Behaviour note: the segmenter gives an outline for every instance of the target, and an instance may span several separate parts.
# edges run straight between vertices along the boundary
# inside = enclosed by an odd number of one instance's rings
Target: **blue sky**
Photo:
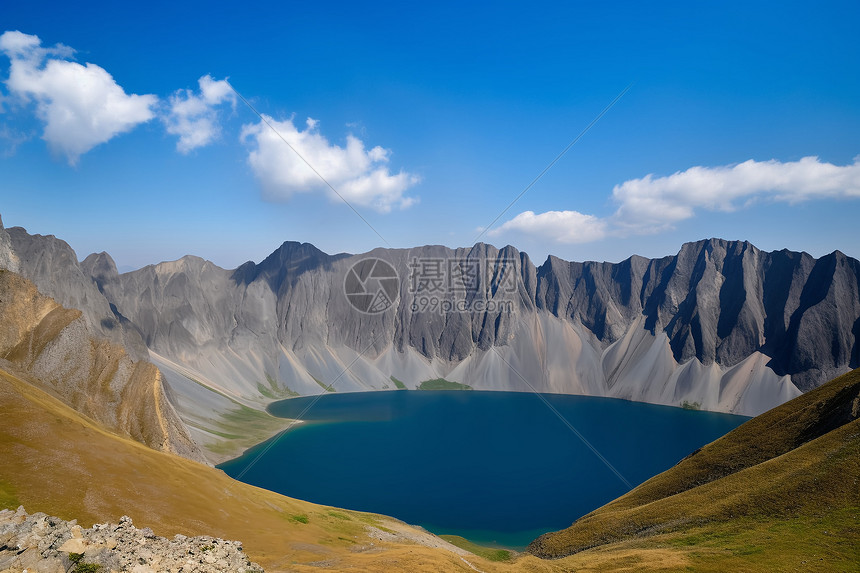
[[[463,3],[315,3],[237,4],[217,9],[202,3],[31,3],[4,5],[0,23],[0,179],[0,213],[5,224],[67,239],[81,258],[94,251],[108,250],[121,267],[134,267],[195,253],[228,268],[263,258],[285,240],[309,241],[327,252],[363,252],[378,246],[408,247],[422,244],[471,245],[476,239],[526,250],[538,264],[550,253],[572,260],[620,260],[630,255],[659,256],[675,253],[683,242],[714,236],[749,240],[765,250],[788,248],[820,255],[837,249],[860,258],[860,63],[860,6],[856,2],[782,3]],[[487,226],[626,87],[630,88],[573,147],[488,230]],[[373,231],[307,167],[294,148],[371,224]],[[267,120],[267,124],[236,96],[225,79]]]

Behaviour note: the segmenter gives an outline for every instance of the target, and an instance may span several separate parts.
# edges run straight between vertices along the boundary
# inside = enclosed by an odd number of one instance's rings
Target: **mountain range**
[[[511,245],[500,249],[484,244],[458,249],[432,245],[410,249],[378,249],[362,255],[327,254],[307,243],[286,242],[263,261],[228,270],[193,255],[120,274],[108,253],[91,254],[81,262],[68,244],[52,236],[30,235],[23,228],[0,229],[0,265],[17,272],[63,306],[79,310],[92,333],[124,347],[132,360],[151,360],[164,376],[166,395],[196,442],[204,446],[211,461],[221,461],[249,442],[229,444],[237,417],[258,422],[258,438],[277,430],[276,423],[260,413],[272,399],[332,391],[355,391],[418,387],[424,381],[442,378],[483,390],[533,391],[596,395],[755,416],[858,366],[860,323],[860,262],[837,251],[817,259],[808,254],[788,251],[763,252],[747,242],[712,239],[684,244],[676,255],[655,259],[633,256],[619,263],[569,262],[551,256],[539,267]],[[382,312],[362,312],[345,293],[355,286],[345,281],[375,260],[383,261],[398,277],[387,307]],[[452,282],[450,274],[472,268],[468,283]],[[428,293],[449,304],[425,309]]]
[[[65,537],[30,537],[26,548],[1,544],[28,511],[49,512],[46,523],[77,518],[89,523],[116,519],[124,513],[162,535],[215,535],[245,540],[249,556],[271,570],[465,571],[670,570],[853,570],[857,554],[859,369],[822,384],[826,377],[858,365],[858,262],[838,252],[816,259],[804,253],[760,251],[748,243],[711,240],[683,245],[678,255],[654,260],[633,257],[620,263],[570,263],[551,257],[538,268],[512,247],[381,249],[362,255],[326,255],[308,244],[286,243],[263,262],[227,270],[193,256],[121,274],[105,252],[80,260],[65,241],[0,225],[0,510],[19,508],[0,532],[0,569],[42,565],[59,554],[64,570],[88,554],[64,554]],[[570,528],[538,537],[524,553],[481,547],[456,536],[438,537],[388,517],[315,505],[233,481],[222,472],[195,462],[216,463],[275,434],[290,422],[267,414],[266,405],[279,398],[330,391],[413,388],[431,386],[585,393],[744,413],[775,406],[616,500],[577,520]],[[425,295],[414,283],[437,287],[433,272],[449,263],[480,270],[466,292],[437,292],[448,308],[423,308]]]

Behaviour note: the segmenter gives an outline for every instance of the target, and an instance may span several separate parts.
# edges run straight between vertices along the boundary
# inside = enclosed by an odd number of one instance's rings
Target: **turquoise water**
[[[478,543],[521,549],[541,533],[566,527],[579,517],[628,491],[627,485],[570,429],[572,425],[633,487],[673,465],[687,455],[746,421],[747,417],[689,410],[607,398],[546,394],[541,396],[571,425],[564,423],[538,395],[527,393],[463,391],[392,391],[323,395],[302,417],[305,422],[219,466],[232,477],[240,476],[244,482],[312,502],[390,515],[440,534],[458,534]],[[316,397],[303,397],[276,402],[268,408],[272,414],[288,418],[299,416]]]

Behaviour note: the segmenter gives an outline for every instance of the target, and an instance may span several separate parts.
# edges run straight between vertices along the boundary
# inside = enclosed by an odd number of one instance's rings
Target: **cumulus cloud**
[[[53,151],[66,156],[70,164],[75,164],[80,156],[96,146],[153,118],[157,99],[154,95],[128,95],[106,70],[92,63],[80,64],[69,60],[75,52],[66,46],[42,47],[39,37],[9,30],[0,36],[0,49],[11,61],[9,77],[6,82],[10,95],[28,101],[35,101],[37,114],[44,124],[43,138]]]
[[[735,165],[712,167],[697,166],[660,178],[651,174],[616,185],[612,192],[612,200],[618,207],[612,216],[601,218],[572,211],[551,211],[539,214],[527,211],[506,222],[490,234],[499,234],[507,230],[517,230],[561,243],[577,243],[598,240],[606,236],[624,236],[650,234],[668,230],[681,221],[692,218],[700,211],[732,212],[762,201],[781,202],[792,204],[819,199],[845,199],[860,198],[860,155],[852,164],[840,166],[820,161],[818,157],[811,156],[792,162],[749,160]]]
[[[757,201],[775,201],[793,204],[809,200],[827,198],[860,198],[860,164],[857,159],[850,165],[840,166],[820,161],[818,157],[809,156],[793,162],[781,162],[774,160],[760,162],[749,160],[733,166],[705,167],[698,166],[663,177],[655,177],[650,174],[642,178],[630,180],[614,187],[612,197],[619,206],[613,217],[617,226],[636,233],[656,232],[669,228],[676,223],[694,216],[697,210],[731,212]]]
[[[607,225],[606,221],[597,217],[573,211],[552,211],[536,214],[532,211],[525,211],[488,233],[493,237],[509,231],[517,231],[551,241],[570,244],[590,242],[605,238],[607,231]]]
[[[196,95],[190,90],[178,90],[169,99],[169,112],[163,119],[168,133],[179,136],[176,149],[182,153],[187,153],[195,149],[209,144],[218,138],[221,131],[218,119],[218,107],[229,102],[235,111],[236,97],[226,80],[214,80],[209,74],[198,79],[199,91]]]
[[[319,177],[324,177],[341,196],[352,204],[369,207],[383,213],[390,211],[394,208],[403,209],[413,204],[417,199],[405,196],[406,190],[420,181],[418,177],[403,171],[392,173],[387,166],[391,151],[378,146],[368,150],[361,140],[352,135],[347,135],[345,148],[331,143],[318,131],[318,120],[307,118],[305,130],[300,130],[291,119],[280,122],[264,115],[265,121],[243,126],[240,139],[249,146],[248,162],[261,184],[266,198],[273,201],[288,200],[294,193],[323,192],[335,201],[339,199]]]

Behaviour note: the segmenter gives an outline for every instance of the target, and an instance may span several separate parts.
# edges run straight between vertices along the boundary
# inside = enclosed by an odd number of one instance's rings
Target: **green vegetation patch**
[[[289,425],[289,420],[275,417],[264,411],[254,409],[234,401],[236,408],[220,413],[220,418],[211,420],[211,425],[201,428],[225,440],[206,445],[207,449],[216,454],[230,454],[240,452],[244,449],[252,446],[272,436]]]
[[[86,563],[83,562],[84,554],[78,553],[69,553],[69,560],[74,567],[71,569],[70,573],[96,573],[101,570],[102,566],[98,564]]]
[[[301,515],[292,515],[291,518],[294,521],[304,524],[308,524],[309,522],[309,518],[308,516],[304,514],[299,514]]]
[[[272,416],[264,411],[258,410],[239,404],[237,409],[228,411],[222,414],[223,419],[236,425],[244,428],[249,426],[253,428],[262,429],[268,429]]]
[[[69,556],[69,561],[73,564],[77,564],[81,562],[84,556],[82,553],[80,553],[70,552],[68,558]]]
[[[190,376],[184,375],[188,380],[228,400],[233,405],[228,411],[215,411],[207,417],[201,417],[191,421],[185,420],[188,425],[220,438],[222,440],[204,444],[205,448],[214,455],[222,457],[221,461],[237,456],[246,449],[271,437],[288,426],[291,421],[270,415],[265,411],[249,407],[218,390],[205,384]],[[269,385],[265,392],[279,399],[277,391],[283,392],[272,377],[266,374]],[[258,383],[258,390],[262,390],[265,386]]]
[[[471,386],[447,380],[443,378],[437,378],[424,381],[419,384],[417,388],[419,390],[472,390]]]
[[[681,403],[681,408],[689,410],[701,410],[701,403],[696,401],[692,402],[685,400]]]
[[[267,384],[259,383],[257,384],[258,392],[267,399],[276,400],[295,397],[300,395],[299,393],[294,391],[289,387],[280,385],[272,376],[266,373]]]
[[[397,389],[407,389],[406,385],[401,381],[396,378],[392,375],[393,376],[390,376],[391,381],[393,382]]]
[[[499,562],[503,562],[510,561],[514,556],[513,552],[504,549],[488,547],[476,544],[460,536],[454,535],[440,535],[439,537],[448,542],[458,547],[490,561]]]

